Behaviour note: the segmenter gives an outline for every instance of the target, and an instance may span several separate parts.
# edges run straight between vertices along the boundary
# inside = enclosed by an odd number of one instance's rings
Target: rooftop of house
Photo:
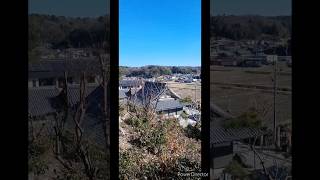
[[[33,63],[29,63],[29,79],[38,78],[40,78],[63,77],[65,71],[72,75],[80,74],[80,72],[85,72],[88,74],[95,74],[100,73],[100,63],[98,59],[92,58],[88,58],[84,59],[80,59],[68,60],[67,61],[63,59],[47,60],[42,60],[38,62]]]
[[[155,106],[157,112],[162,111],[170,110],[174,109],[178,109],[183,107],[183,105],[175,95],[169,90],[166,84],[167,83],[157,82],[151,82],[147,81],[142,88],[137,91],[133,97],[137,97],[130,100],[134,100],[136,103],[141,105],[146,103],[151,102],[153,106]],[[168,97],[170,98],[161,98],[161,97],[166,95],[170,96]],[[125,93],[126,96],[129,93]]]
[[[61,89],[59,89],[55,87],[49,87],[43,87],[29,88],[28,91],[28,109],[29,115],[34,116],[40,116],[49,114],[54,113],[60,108],[61,102],[59,98],[60,96],[61,98],[62,93]],[[79,102],[80,94],[79,89],[79,85],[69,85],[68,88],[68,101],[70,106],[73,107]],[[86,89],[86,97],[88,97],[94,93],[92,92],[98,91],[102,91],[97,87],[101,87],[100,86],[88,85]]]
[[[183,106],[180,102],[179,100],[173,99],[169,99],[165,100],[159,100],[156,107],[156,111],[164,111],[168,110],[175,109],[183,108]]]
[[[265,134],[266,132],[261,130],[257,128],[249,128],[251,127],[243,128],[231,128],[215,127],[211,127],[210,130],[210,144],[212,144],[212,145],[221,143],[235,141],[244,139],[251,138]]]
[[[53,113],[56,111],[52,106],[52,99],[60,94],[60,90],[56,89],[58,88],[48,87],[43,87],[39,88],[29,88],[28,91],[28,111],[31,116],[39,116],[48,114]]]
[[[163,93],[165,93],[168,88],[166,83],[160,82],[152,82],[147,81],[144,85],[137,93],[137,97],[143,102],[145,102],[147,100],[151,100],[151,101],[155,100],[160,97]]]
[[[119,83],[120,86],[132,87],[136,87],[142,85],[142,81],[138,80],[121,80]]]
[[[101,121],[101,101],[103,93],[103,88],[100,86],[92,86],[88,85],[86,89],[86,116],[81,125],[84,130],[84,137],[100,146],[105,146],[105,138],[104,134],[103,121]],[[63,107],[61,103],[62,103],[63,91],[53,87],[41,87],[39,88],[29,88],[29,115],[32,117],[40,117],[60,111],[58,109]],[[79,102],[79,85],[72,85],[67,89],[68,95],[68,99],[71,109],[75,110],[74,109]],[[74,130],[75,124],[72,118],[74,113],[71,113],[65,124],[66,129]]]

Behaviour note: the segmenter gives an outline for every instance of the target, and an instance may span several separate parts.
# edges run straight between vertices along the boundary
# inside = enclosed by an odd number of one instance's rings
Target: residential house
[[[28,87],[32,87],[51,86],[61,87],[64,83],[65,79],[65,73],[67,76],[67,82],[70,84],[79,84],[80,80],[81,73],[84,72],[86,73],[87,82],[90,84],[97,84],[101,81],[100,74],[100,64],[98,60],[93,58],[89,59],[85,59],[69,60],[58,59],[54,60],[42,60],[38,62],[29,64]]]
[[[65,123],[65,128],[73,131],[75,127],[75,124],[73,120],[73,116],[75,111],[79,104],[80,94],[80,85],[69,85],[67,91],[67,97],[64,91],[59,89],[53,86],[43,87],[32,87],[28,89],[28,103],[29,107],[28,108],[29,118],[39,121],[46,124],[50,133],[53,133],[54,117],[63,111],[66,104],[66,98],[68,101],[68,110],[69,114]],[[96,143],[96,145],[103,147],[105,146],[105,136],[104,123],[102,113],[103,101],[103,90],[102,86],[88,85],[86,89],[85,98],[86,110],[84,118],[82,125],[83,130],[85,139],[89,140]],[[109,106],[109,103],[106,105]]]
[[[149,107],[154,108],[157,113],[159,114],[163,114],[168,116],[179,115],[181,114],[183,110],[183,106],[180,102],[180,100],[178,96],[169,89],[166,83],[160,82],[152,82],[146,81],[148,82],[145,82],[141,89],[140,89],[135,93],[127,93],[128,97],[129,100],[139,105],[144,106],[148,105]]]
[[[82,125],[84,130],[84,137],[102,146],[105,146],[105,137],[104,122],[102,118],[103,96],[103,89],[99,84],[101,80],[99,75],[100,65],[99,61],[96,59],[79,59],[75,60],[41,60],[40,62],[29,64],[28,110],[29,118],[33,119],[37,123],[45,124],[48,127],[49,133],[54,133],[53,129],[55,116],[64,111],[67,103],[68,105],[68,110],[69,114],[65,123],[65,128],[73,131],[75,127],[73,116],[77,107],[78,107],[80,98],[80,75],[85,71],[87,82],[85,96],[86,111]],[[67,89],[65,86],[65,77],[67,77]]]
[[[226,120],[234,118],[234,116],[225,111],[215,104],[211,102],[210,107],[211,111],[210,116],[211,116],[210,123],[210,152],[211,156],[210,167],[211,174],[213,175],[214,179],[218,179],[224,174],[223,171],[227,166],[233,159],[234,155],[238,153],[237,142],[245,142],[253,138],[257,137],[261,137],[265,132],[257,128],[224,128],[223,124]]]
[[[233,159],[234,155],[237,154],[236,148],[237,144],[236,142],[243,141],[254,138],[263,136],[265,132],[257,128],[224,128],[220,126],[216,127],[214,126],[210,128],[210,141],[211,167],[211,173],[215,179],[219,179],[224,172],[223,171]]]
[[[142,87],[143,83],[142,80],[121,80],[119,83],[119,87],[120,91],[122,89],[127,89],[134,88],[138,89]]]

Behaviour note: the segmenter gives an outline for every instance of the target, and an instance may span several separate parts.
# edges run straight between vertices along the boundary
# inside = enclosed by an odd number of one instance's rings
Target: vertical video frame
[[[110,137],[108,92],[109,72],[109,36],[110,26],[109,5],[110,1],[106,0],[100,1],[73,1],[51,0],[45,1],[29,0],[28,19],[28,62],[29,66],[28,81],[28,128],[29,132],[28,141],[28,179],[110,179]]]
[[[210,11],[210,103],[211,114],[210,131],[210,150],[211,158],[210,167],[211,179],[227,179],[231,178],[250,179],[292,179],[292,158],[291,150],[292,118],[292,106],[291,33],[291,1],[286,0],[276,1],[260,1],[246,0],[242,1],[226,0],[211,0]]]
[[[120,65],[119,84],[119,163],[119,179],[198,179],[202,177],[191,177],[196,173],[201,172],[201,5],[201,0],[174,1],[120,0],[119,17],[119,48],[119,61]]]

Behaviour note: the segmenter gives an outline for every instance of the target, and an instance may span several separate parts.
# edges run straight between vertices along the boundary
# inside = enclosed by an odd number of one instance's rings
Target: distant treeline
[[[183,74],[187,74],[200,72],[200,67],[187,67],[167,66],[159,66],[149,65],[151,66],[135,67],[120,67],[119,72],[120,70],[120,76],[125,75],[128,77],[139,77],[148,78],[157,77],[163,75],[168,75],[178,73]]]
[[[290,38],[292,29],[291,16],[276,16],[272,17],[258,16],[244,16],[222,15],[218,16],[211,16],[211,36],[216,37],[222,37],[235,40],[240,40],[249,39],[253,40],[266,39]]]
[[[54,48],[83,48],[92,47],[93,44],[102,43],[108,42],[109,26],[109,17],[107,16],[78,18],[73,17],[69,17],[50,15],[31,14],[28,18],[29,22],[29,42],[29,50],[42,45],[49,44]]]

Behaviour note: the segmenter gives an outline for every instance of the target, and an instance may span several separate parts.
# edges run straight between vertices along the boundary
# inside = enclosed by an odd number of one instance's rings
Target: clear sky
[[[81,17],[93,17],[105,15],[109,13],[110,0],[29,0],[29,14],[33,13],[46,14],[50,14],[62,16]]]
[[[201,0],[119,0],[119,60],[121,66],[134,66],[155,65],[178,66],[201,66]]]
[[[210,0],[210,4],[211,14],[217,15],[218,14],[246,15],[250,14],[257,15],[270,16],[287,15],[291,15],[291,4],[292,0]]]

